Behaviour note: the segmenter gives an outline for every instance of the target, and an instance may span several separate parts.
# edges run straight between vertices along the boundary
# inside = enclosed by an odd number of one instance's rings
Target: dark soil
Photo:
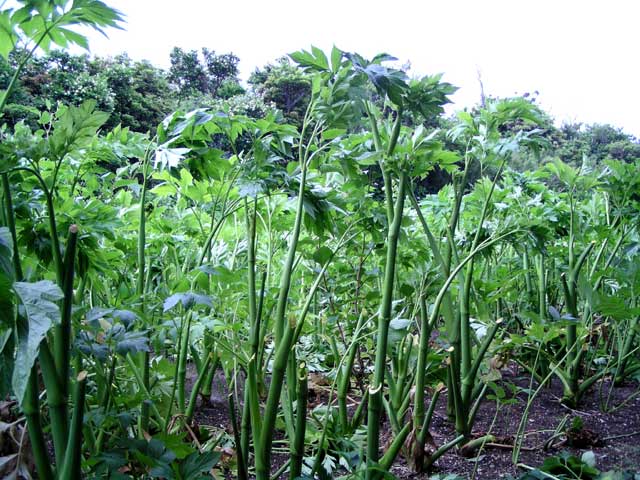
[[[596,454],[597,468],[602,471],[613,470],[640,470],[640,395],[628,400],[640,387],[636,382],[612,388],[609,402],[610,408],[628,402],[612,413],[603,413],[599,405],[606,399],[611,385],[606,381],[601,385],[597,385],[585,395],[578,410],[573,410],[559,403],[562,392],[561,386],[554,381],[549,387],[541,389],[531,406],[525,428],[525,438],[518,462],[533,467],[540,466],[546,457],[565,451],[580,457],[584,451],[591,450]],[[430,474],[457,474],[464,478],[482,480],[493,480],[521,474],[523,470],[513,466],[511,445],[524,411],[526,403],[526,393],[519,393],[516,403],[501,406],[496,415],[496,400],[485,400],[479,410],[474,431],[478,436],[488,433],[495,435],[502,446],[487,446],[473,458],[465,458],[452,449],[438,460]],[[219,370],[214,379],[213,392],[209,403],[200,405],[195,419],[197,423],[232,432],[229,421],[226,392],[226,382]],[[455,438],[455,431],[446,414],[446,395],[442,394],[433,419],[431,431],[435,444],[439,446]],[[583,429],[574,441],[582,446],[569,445],[565,435],[561,435],[547,451],[542,447],[566,417],[566,427],[571,426],[574,418],[580,417]],[[414,474],[408,467],[404,458],[399,457],[391,472],[400,479],[428,479],[428,474]],[[510,383],[525,388],[529,387],[529,376],[524,373],[521,377],[514,366],[503,369],[503,384]],[[311,394],[315,399],[310,408],[326,400],[326,387],[317,385]],[[273,472],[289,457],[284,454],[275,454]],[[389,433],[388,423],[380,431]],[[385,444],[388,438],[381,438],[381,445]]]
[[[635,397],[614,413],[603,413],[600,408],[600,384],[586,394],[578,410],[572,410],[560,403],[562,389],[559,383],[553,382],[549,388],[543,388],[531,405],[525,430],[526,437],[518,462],[535,467],[540,466],[546,457],[565,451],[580,457],[584,451],[592,450],[596,457],[598,469],[602,471],[640,469],[640,397]],[[454,473],[466,478],[474,478],[478,480],[491,480],[520,475],[524,471],[515,467],[512,462],[512,449],[508,448],[519,426],[526,404],[526,393],[521,393],[516,404],[501,406],[497,414],[495,401],[485,400],[479,410],[474,429],[478,435],[490,433],[498,437],[505,448],[487,447],[474,458],[464,458],[453,449],[436,462],[434,473]],[[585,440],[590,444],[580,448],[567,445],[564,434],[555,443],[566,442],[545,451],[543,446],[567,415],[566,427],[571,427],[573,418],[579,417],[582,421]],[[437,446],[455,438],[455,431],[446,414],[446,400],[443,395],[436,410],[431,431]],[[619,405],[640,388],[636,383],[613,388],[610,400],[610,407]],[[503,383],[509,382],[528,389],[530,379],[526,374],[520,378],[512,368],[503,370]],[[427,479],[428,475],[413,475],[401,459],[392,472],[400,478]],[[611,386],[608,382],[603,382],[601,392],[604,401]],[[631,434],[635,435],[613,438]]]

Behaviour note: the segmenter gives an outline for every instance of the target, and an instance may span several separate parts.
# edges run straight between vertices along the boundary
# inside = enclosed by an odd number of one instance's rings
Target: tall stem
[[[295,436],[291,444],[291,465],[289,479],[294,480],[301,476],[305,442],[307,404],[308,396],[307,368],[303,362],[300,366],[298,374],[298,383],[297,394]]]
[[[5,172],[1,174],[7,223],[12,240],[13,252],[13,262],[16,281],[22,281],[23,275],[20,259],[19,249],[16,230],[15,219],[8,173]]]
[[[382,409],[382,399],[384,382],[389,324],[391,320],[396,262],[397,250],[405,198],[406,176],[403,172],[399,180],[399,187],[394,212],[393,221],[389,228],[387,240],[387,251],[382,300],[379,317],[374,376],[369,391],[370,397],[368,407],[367,442],[367,465],[372,465],[379,460],[379,442],[380,416]],[[375,478],[373,472],[370,468],[367,472],[367,479]]]
[[[65,251],[64,262],[63,291],[64,295],[61,316],[61,323],[56,327],[55,336],[55,355],[56,365],[60,381],[60,388],[62,396],[66,398],[69,393],[69,375],[71,346],[72,306],[74,299],[73,295],[74,273],[75,260],[78,234],[78,229],[76,225],[71,225],[69,229],[69,233]]]
[[[54,476],[52,471],[47,449],[44,433],[42,427],[38,395],[38,388],[37,367],[34,365],[31,370],[29,380],[24,399],[22,403],[22,409],[26,417],[31,448],[39,477],[44,480],[53,480]]]
[[[307,172],[308,148],[304,151],[301,146],[299,153],[299,164],[301,169],[296,212],[294,225],[289,242],[289,247],[283,270],[281,274],[279,293],[275,321],[275,337],[277,346],[283,336],[285,324],[285,313],[290,289],[291,279],[302,223],[304,208],[304,191],[306,184]],[[305,123],[300,138],[301,143],[304,139],[304,132],[309,119],[305,119]],[[317,133],[319,128],[317,125],[312,134],[311,142]]]
[[[140,201],[139,224],[137,252],[137,259],[138,267],[136,287],[136,293],[139,298],[140,304],[140,313],[144,318],[145,312],[145,296],[146,244],[146,200],[148,184],[148,169],[151,144],[149,144],[142,159],[141,165],[142,175],[142,185]],[[142,352],[138,355],[138,359],[142,372],[142,380],[146,389],[150,390],[150,356],[149,352]],[[144,432],[148,431],[149,427],[150,408],[146,401],[141,404],[141,411],[139,421],[139,435],[143,436]]]

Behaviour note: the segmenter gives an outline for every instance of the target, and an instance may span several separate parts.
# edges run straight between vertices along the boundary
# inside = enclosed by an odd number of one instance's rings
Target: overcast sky
[[[254,69],[287,53],[314,45],[327,50],[334,44],[344,50],[357,52],[369,57],[384,51],[410,63],[414,75],[444,72],[444,79],[461,88],[454,98],[456,109],[476,103],[480,98],[479,71],[487,95],[503,96],[538,91],[540,104],[560,122],[611,123],[638,137],[640,130],[640,0],[581,1],[567,0],[486,0],[396,1],[358,0],[275,0],[269,1],[247,0],[224,1],[188,0],[104,0],[126,15],[125,31],[109,30],[109,40],[92,33],[90,40],[92,52],[99,55],[113,55],[125,51],[134,59],[147,59],[159,66],[168,67],[170,48],[198,49],[206,47],[219,53],[232,52],[240,58],[241,77],[245,80]]]

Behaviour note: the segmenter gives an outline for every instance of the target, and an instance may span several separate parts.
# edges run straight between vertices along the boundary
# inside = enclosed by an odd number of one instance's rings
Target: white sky
[[[559,121],[611,123],[640,138],[640,0],[534,0],[442,0],[438,1],[318,0],[227,1],[203,0],[104,0],[127,16],[125,31],[109,30],[109,40],[96,34],[89,35],[92,52],[99,55],[112,55],[125,51],[134,59],[147,59],[159,66],[168,67],[170,48],[177,46],[187,49],[211,48],[218,53],[232,52],[240,58],[241,75],[245,80],[253,69],[287,53],[315,45],[327,50],[334,44],[344,50],[357,52],[369,57],[385,51],[404,61],[411,60],[413,74],[445,73],[444,79],[461,88],[454,98],[456,110],[479,101],[478,70],[488,95],[505,96],[538,90],[540,104]]]

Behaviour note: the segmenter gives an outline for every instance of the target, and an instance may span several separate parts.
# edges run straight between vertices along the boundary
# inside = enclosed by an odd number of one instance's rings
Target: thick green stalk
[[[219,360],[218,354],[214,348],[213,350],[214,360],[208,370],[207,370],[205,379],[203,380],[203,384],[200,393],[203,402],[208,404],[210,401],[212,390],[212,383],[218,366]],[[207,349],[211,347],[206,347]]]
[[[384,162],[380,162],[380,167],[382,172],[385,191],[387,214],[387,220],[390,228],[394,218],[393,203],[394,205],[392,192],[393,186],[391,175]],[[386,152],[386,158],[390,157],[393,153],[398,140],[399,135],[402,123],[402,111],[399,110],[396,116]],[[373,131],[375,132],[378,126],[374,125]],[[375,124],[375,118],[371,120]]]
[[[57,372],[54,358],[50,350],[47,339],[40,344],[39,361],[42,372],[42,376],[46,390],[47,396],[47,403],[49,407],[49,414],[51,422],[51,432],[56,460],[56,463],[59,469],[64,459],[68,436],[68,398],[63,395],[61,389],[61,381]]]
[[[453,175],[454,204],[446,233],[447,242],[443,260],[443,276],[446,278],[451,270],[452,264],[456,262],[457,256],[454,243],[455,233],[457,229],[465,190],[468,179],[471,163],[468,150],[465,154],[464,167],[461,180],[458,180],[458,176]],[[450,293],[447,292],[445,298],[445,329],[450,342],[454,348],[450,355],[451,368],[447,368],[447,387],[450,389],[458,382],[453,380],[452,375],[458,378],[460,374],[460,332],[461,328],[460,321],[460,311],[454,311]],[[448,395],[447,410],[449,417],[455,416],[456,408],[453,395]],[[460,278],[460,285],[464,287],[464,279]],[[448,304],[451,304],[451,309],[448,313]]]
[[[117,361],[117,356],[113,354],[105,387],[104,393],[100,401],[100,407],[105,414],[109,413],[112,402],[112,394],[111,392],[115,377]],[[94,457],[99,456],[102,451],[102,447],[106,431],[103,427],[98,434],[93,452]]]
[[[468,418],[470,394],[475,378],[469,378],[472,367],[472,355],[470,313],[470,300],[474,269],[474,258],[472,257],[468,262],[460,297],[460,316],[459,333],[460,343],[452,343],[455,349],[452,358],[453,372],[460,376],[456,383],[464,390],[459,393],[461,401],[462,414],[466,417],[462,423],[468,424]],[[471,247],[473,251],[479,246],[482,227],[490,209],[491,199],[499,177],[506,162],[505,158],[501,163],[496,173],[488,193],[484,201],[482,211],[477,223],[477,227]],[[467,434],[468,426],[461,433]],[[456,424],[460,425],[460,420],[456,418]]]
[[[267,399],[263,415],[263,423],[259,440],[254,437],[255,449],[255,467],[257,480],[270,480],[270,473],[272,443],[276,420],[278,413],[281,393],[284,382],[287,365],[291,347],[293,343],[294,331],[293,327],[287,326],[279,344],[273,362],[271,382]]]
[[[247,277],[249,308],[250,339],[251,355],[247,368],[246,387],[248,393],[245,397],[245,404],[243,408],[243,425],[248,425],[247,418],[250,418],[254,439],[259,437],[261,433],[261,415],[259,407],[258,390],[258,368],[257,361],[259,357],[260,333],[260,320],[258,316],[256,294],[257,290],[255,273],[256,269],[256,235],[257,199],[253,203],[252,209],[245,198],[245,215],[248,241],[247,250],[248,254]],[[242,445],[247,448],[245,452],[248,458],[249,430],[244,428]]]
[[[204,379],[207,377],[207,373],[212,361],[213,357],[212,353],[209,353],[206,358],[201,371],[194,383],[190,396],[188,405],[185,414],[185,419],[187,424],[190,424],[194,414],[197,401],[198,394]]]
[[[543,321],[547,318],[546,292],[546,278],[544,260],[544,254],[540,253],[537,258],[537,264],[536,264],[538,283],[538,307],[540,320]]]
[[[615,384],[620,385],[623,381],[625,377],[625,372],[628,361],[633,345],[634,338],[636,337],[636,330],[640,321],[640,316],[636,316],[634,320],[631,321],[629,326],[626,330],[626,336],[622,348],[618,354],[618,363],[615,376]]]
[[[297,205],[294,225],[289,242],[289,248],[280,279],[280,285],[275,320],[275,345],[276,351],[272,369],[272,376],[264,412],[261,430],[259,438],[254,434],[256,479],[261,480],[268,480],[269,476],[271,453],[274,430],[285,376],[289,361],[289,357],[296,338],[295,325],[288,325],[285,316],[290,290],[291,280],[302,223],[304,208],[304,192],[306,184],[308,165],[313,156],[322,150],[317,148],[312,155],[311,150],[311,144],[321,132],[321,125],[316,123],[305,149],[303,145],[306,129],[310,123],[313,101],[308,106],[299,140],[298,155],[299,164],[301,171]]]
[[[566,307],[568,312],[573,318],[568,325],[566,337],[567,364],[566,373],[568,377],[567,382],[567,386],[563,400],[574,406],[578,404],[580,393],[580,364],[582,355],[582,351],[577,344],[578,303],[577,283],[580,272],[585,263],[587,258],[596,243],[592,241],[583,251],[577,261],[574,261],[572,253],[570,259],[570,271],[568,276],[564,273],[561,274],[560,279],[565,298]],[[574,248],[570,248],[571,253]]]
[[[395,459],[404,445],[406,439],[411,431],[411,423],[407,423],[398,433],[395,437],[379,462],[379,466],[385,471],[388,471],[391,467]],[[367,470],[367,475],[370,475],[374,472],[370,469]]]
[[[473,278],[474,266],[474,259],[471,259],[466,267],[465,280],[461,293],[460,306],[460,353],[455,357],[460,359],[459,370],[461,379],[465,378],[468,374],[471,368],[472,356],[471,331],[470,318],[470,308],[471,286]]]
[[[304,209],[304,197],[308,167],[308,163],[310,156],[310,146],[317,136],[321,126],[317,124],[314,128],[306,148],[303,148],[303,144],[305,133],[310,121],[310,115],[312,108],[311,102],[308,107],[299,140],[298,158],[300,170],[300,177],[296,210],[294,225],[289,242],[289,247],[282,272],[280,276],[279,296],[276,308],[275,325],[275,342],[277,347],[284,334],[285,326],[285,316],[291,281],[298,243],[302,225]]]
[[[440,447],[432,454],[428,457],[424,468],[428,470],[440,457],[448,451],[453,448],[464,440],[466,438],[462,435],[460,435],[453,440],[445,444]]]
[[[83,423],[87,372],[81,371],[78,376],[74,396],[74,408],[64,462],[64,464],[59,466],[60,471],[59,480],[79,480],[81,476],[82,427]]]
[[[447,278],[450,272],[451,256],[450,244],[447,244],[447,261],[442,255],[440,248],[425,219],[420,206],[414,194],[412,185],[407,193],[419,219],[427,238],[434,257],[440,266],[441,273],[443,278]],[[443,299],[442,310],[446,328],[451,336],[450,341],[456,346],[459,342],[459,327],[456,318],[460,317],[454,317],[454,308],[450,292],[447,291]],[[453,415],[454,406],[452,397],[448,397],[448,414]],[[452,382],[449,377],[446,381],[450,388]],[[447,376],[449,376],[449,369],[447,369]],[[455,351],[451,355],[456,356]]]
[[[337,396],[339,411],[339,420],[343,432],[347,432],[350,426],[348,417],[347,404],[347,398],[350,386],[351,373],[355,362],[356,354],[358,350],[358,346],[355,340],[351,342],[348,348],[346,356],[346,360],[339,373],[339,378],[337,392]],[[361,330],[365,315],[362,312],[358,319],[354,332],[357,334]]]
[[[378,164],[383,177],[383,183],[385,191],[385,201],[388,225],[391,225],[393,218],[393,210],[392,183],[390,173],[384,166],[383,162],[379,160]],[[370,107],[368,104],[364,104],[369,118],[375,148],[378,153],[383,153],[383,148],[377,122],[378,122],[377,116],[373,111],[374,106]]]
[[[63,301],[60,324],[56,326],[54,338],[56,368],[59,375],[61,395],[66,398],[69,394],[70,354],[72,347],[71,337],[72,321],[72,317],[71,312],[74,299],[73,292],[75,259],[78,234],[78,229],[76,225],[71,225],[69,231],[63,263],[64,267],[63,286]]]
[[[424,420],[424,399],[426,371],[426,362],[429,349],[429,340],[431,332],[431,326],[429,323],[426,301],[423,294],[420,294],[419,300],[420,306],[419,312],[420,316],[420,333],[418,357],[417,361],[414,402],[414,430],[419,433]]]
[[[427,433],[428,433],[438,400],[441,394],[444,385],[440,384],[436,388],[433,394],[426,416],[424,416],[423,422],[417,435],[417,442],[424,449],[426,438]]]
[[[247,471],[248,465],[248,460],[246,456],[248,451],[248,447],[242,447],[242,441],[238,427],[235,402],[234,399],[234,392],[230,392],[227,396],[228,402],[228,406],[236,448],[237,468],[238,480],[248,480],[248,475]]]
[[[181,334],[180,349],[178,353],[178,369],[177,390],[178,406],[180,413],[185,412],[186,402],[186,381],[187,359],[191,320],[192,316],[190,310],[183,318],[183,326],[181,330]]]
[[[137,251],[138,272],[136,286],[136,293],[139,298],[141,314],[144,316],[145,312],[145,297],[146,241],[146,200],[148,185],[148,179],[149,145],[142,160],[142,185],[140,201],[139,224]],[[138,356],[138,361],[141,366],[142,372],[142,379],[146,389],[150,390],[150,356],[149,352],[141,352]],[[142,435],[149,430],[149,419],[150,411],[149,406],[146,402],[142,402],[139,423],[139,434]]]
[[[5,172],[1,174],[4,196],[5,209],[7,221],[7,226],[9,229],[12,240],[13,260],[16,281],[22,281],[23,277],[23,274],[21,266],[18,241],[17,236],[14,211],[12,200],[11,191],[8,173]]]
[[[251,409],[250,402],[251,402],[249,389],[245,387],[244,394],[241,423],[240,428],[240,437],[238,445],[238,450],[244,461],[247,467],[249,464],[249,452],[251,432]],[[230,397],[235,392],[229,392]],[[238,461],[240,462],[240,457],[238,457]],[[259,439],[259,436],[255,437]]]
[[[31,446],[31,450],[38,474],[39,478],[43,480],[53,480],[53,475],[45,441],[45,436],[42,427],[38,394],[38,388],[37,367],[34,365],[31,370],[29,381],[22,404],[22,409],[25,414]]]
[[[384,278],[382,303],[381,304],[378,325],[374,377],[369,392],[368,416],[367,425],[367,464],[372,465],[378,462],[379,456],[379,441],[380,419],[382,408],[382,400],[386,362],[388,332],[391,319],[397,252],[404,207],[406,180],[406,175],[402,172],[399,182],[399,189],[396,201],[393,222],[389,228],[387,240],[387,253]],[[374,478],[373,471],[367,471],[367,479]]]
[[[307,369],[303,362],[299,367],[298,380],[296,412],[295,437],[291,444],[291,466],[289,476],[290,480],[294,480],[301,476],[304,453],[306,425],[307,421],[306,415],[307,411],[308,390]]]
[[[535,293],[533,283],[531,277],[531,271],[529,253],[525,245],[523,255],[523,267],[525,279],[525,284],[527,293],[528,301],[529,302],[533,303],[535,298]]]
[[[454,178],[454,188],[457,184],[454,206],[450,219],[448,229],[448,234],[451,241],[452,241],[455,236],[455,232],[457,228],[463,199],[470,168],[470,161],[465,157],[465,166],[463,172],[462,179],[458,185]],[[452,260],[453,248],[452,243],[448,241],[445,253],[444,260],[447,270],[447,275],[450,270]]]

